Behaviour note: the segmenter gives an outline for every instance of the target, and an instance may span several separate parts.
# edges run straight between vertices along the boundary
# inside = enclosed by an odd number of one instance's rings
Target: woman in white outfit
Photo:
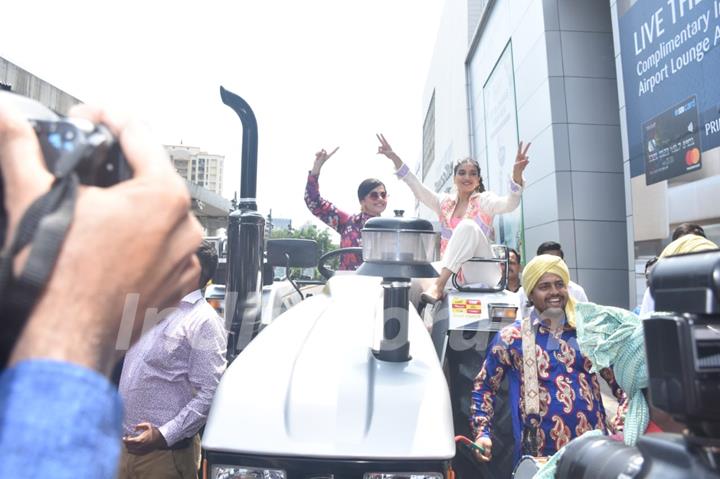
[[[510,195],[501,196],[485,190],[480,173],[479,163],[470,157],[457,162],[454,167],[454,184],[457,192],[450,194],[437,194],[426,187],[417,179],[392,149],[384,136],[380,133],[378,152],[391,160],[396,168],[396,176],[406,182],[418,200],[431,209],[437,214],[441,227],[441,249],[442,259],[440,273],[430,288],[423,293],[422,298],[429,302],[434,302],[442,298],[445,285],[452,274],[458,272],[463,262],[475,256],[490,257],[490,243],[494,239],[493,219],[495,215],[513,211],[519,205],[524,183],[522,174],[529,162],[527,154],[530,142],[523,148],[523,142],[519,144],[510,185]]]

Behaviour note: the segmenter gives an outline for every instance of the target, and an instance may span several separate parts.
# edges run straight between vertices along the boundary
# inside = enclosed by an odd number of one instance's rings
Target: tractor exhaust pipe
[[[239,96],[220,86],[221,101],[233,110],[239,117],[243,126],[241,163],[240,196],[237,209],[231,212],[228,219],[228,237],[226,303],[226,327],[229,331],[227,357],[230,363],[258,333],[260,324],[262,284],[261,276],[264,252],[264,236],[265,220],[257,211],[256,197],[258,132],[256,118],[249,104]]]
[[[257,211],[256,196],[257,170],[258,130],[255,115],[248,103],[242,98],[226,89],[221,86],[220,91],[222,102],[233,110],[239,117],[243,127],[242,138],[240,192],[239,209]]]

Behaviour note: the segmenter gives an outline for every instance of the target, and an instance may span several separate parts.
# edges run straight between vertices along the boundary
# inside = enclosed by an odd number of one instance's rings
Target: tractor
[[[455,477],[508,476],[511,468],[511,441],[509,413],[501,401],[498,411],[496,459],[488,465],[477,465],[465,447],[456,447],[456,434],[469,435],[468,415],[472,379],[479,370],[489,339],[503,326],[514,321],[519,306],[517,295],[505,290],[508,269],[507,248],[495,245],[489,257],[472,259],[493,271],[493,280],[475,283],[453,279],[455,287],[436,305],[415,305],[410,302],[410,292],[419,279],[437,275],[431,263],[438,259],[439,235],[426,219],[372,217],[362,231],[362,248],[342,248],[320,257],[315,241],[264,239],[264,218],[257,212],[256,195],[257,155],[257,124],[251,108],[241,97],[221,87],[221,100],[239,115],[243,129],[240,201],[228,217],[225,307],[229,365],[217,390],[203,435],[203,476],[207,479],[293,479],[297,478],[442,479]],[[274,267],[304,268],[316,265],[327,282],[308,284],[293,280],[290,274],[278,282],[272,273]],[[334,256],[347,253],[362,254],[363,262],[356,272],[333,271],[326,266]]]

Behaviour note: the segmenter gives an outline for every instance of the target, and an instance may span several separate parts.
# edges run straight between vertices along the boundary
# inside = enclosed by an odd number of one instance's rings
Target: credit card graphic
[[[642,125],[645,164],[646,184],[649,185],[681,175],[701,168],[700,123],[696,97],[692,96],[668,109]]]

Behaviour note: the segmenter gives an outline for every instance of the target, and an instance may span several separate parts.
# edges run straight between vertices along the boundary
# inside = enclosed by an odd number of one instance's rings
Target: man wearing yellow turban
[[[529,292],[529,298],[532,302],[532,293],[543,276],[548,275],[555,275],[563,282],[565,290],[570,282],[569,271],[566,264],[563,259],[557,256],[545,254],[536,256],[526,267],[523,273],[523,285]],[[565,307],[565,311],[569,325],[575,328],[574,311],[575,300],[568,294]]]
[[[597,376],[591,371],[592,363],[579,350],[575,327],[575,302],[568,293],[569,271],[562,258],[551,255],[539,255],[527,264],[523,272],[523,284],[533,305],[527,316],[502,329],[491,342],[482,368],[475,381],[472,397],[471,413],[476,443],[486,451],[475,455],[482,461],[490,461],[492,450],[492,421],[495,397],[504,376],[508,375],[516,461],[523,455],[550,456],[574,438],[593,429],[606,431],[606,417]],[[619,401],[626,402],[624,394],[615,381],[612,371],[608,368],[601,371],[603,378],[608,382]]]

